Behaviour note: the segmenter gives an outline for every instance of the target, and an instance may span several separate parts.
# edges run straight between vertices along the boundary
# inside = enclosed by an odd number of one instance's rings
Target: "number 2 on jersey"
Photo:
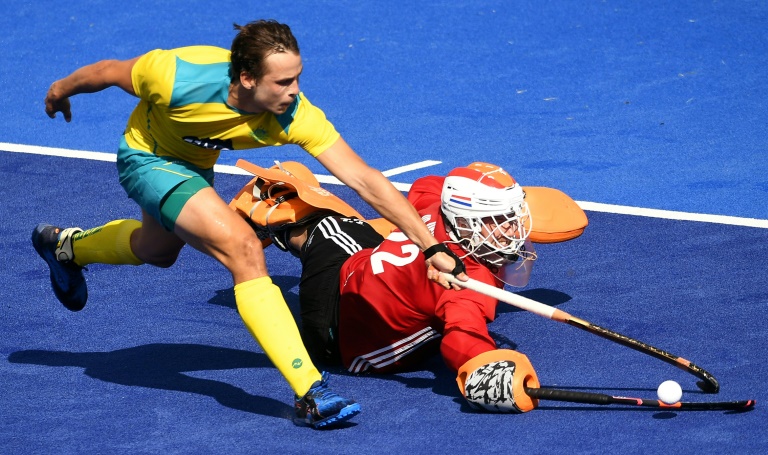
[[[401,248],[402,256],[386,251],[378,251],[371,254],[370,258],[373,275],[376,275],[384,272],[384,262],[397,266],[403,266],[409,264],[415,260],[421,250],[414,243],[404,243]],[[392,232],[387,238],[387,240],[398,242],[405,242],[409,239],[401,232]]]

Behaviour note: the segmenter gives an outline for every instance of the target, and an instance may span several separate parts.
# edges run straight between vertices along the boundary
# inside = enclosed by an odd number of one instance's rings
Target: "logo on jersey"
[[[268,136],[268,134],[266,130],[262,128],[258,128],[254,130],[252,130],[251,135],[256,141],[263,142]]]
[[[210,150],[225,151],[230,151],[234,149],[231,139],[229,140],[214,139],[208,138],[199,138],[192,136],[186,136],[182,138],[185,142],[193,145]]]
[[[309,189],[318,194],[321,196],[327,197],[332,196],[332,194],[326,190],[322,188],[309,185],[306,185],[310,188]]]

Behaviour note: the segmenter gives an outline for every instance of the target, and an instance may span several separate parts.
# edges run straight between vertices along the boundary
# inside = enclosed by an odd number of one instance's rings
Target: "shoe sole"
[[[355,416],[361,412],[361,407],[357,402],[341,409],[338,414],[316,422],[311,423],[311,426],[317,429],[327,428],[328,427],[348,420]]]

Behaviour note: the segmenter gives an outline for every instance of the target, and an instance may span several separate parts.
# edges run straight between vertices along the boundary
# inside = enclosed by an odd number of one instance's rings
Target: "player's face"
[[[299,77],[303,69],[302,61],[300,56],[290,52],[283,52],[270,55],[265,59],[265,73],[262,79],[256,82],[252,92],[252,102],[254,109],[248,111],[257,112],[267,111],[277,115],[284,114],[299,93]]]
[[[482,234],[484,238],[494,238],[498,244],[505,247],[509,245],[512,239],[519,239],[521,235],[517,218],[511,220],[507,219],[501,222],[493,217],[488,217],[483,219],[483,225]]]

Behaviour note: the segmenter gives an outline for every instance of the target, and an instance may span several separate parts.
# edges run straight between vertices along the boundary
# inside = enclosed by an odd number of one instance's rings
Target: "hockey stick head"
[[[718,382],[715,378],[710,376],[709,381],[697,381],[697,385],[703,392],[708,393],[718,393],[720,387]]]
[[[602,405],[616,404],[674,410],[693,410],[706,411],[713,410],[742,412],[752,410],[756,404],[755,400],[705,402],[679,402],[672,404],[668,404],[656,399],[647,399],[608,395],[608,394],[537,387],[525,387],[525,393],[534,398],[545,400]]]

